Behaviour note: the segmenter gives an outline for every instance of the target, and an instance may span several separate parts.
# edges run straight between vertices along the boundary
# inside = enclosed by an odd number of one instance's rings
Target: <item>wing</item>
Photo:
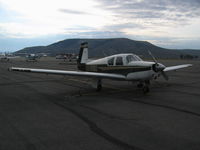
[[[29,72],[37,73],[50,74],[64,75],[75,76],[79,76],[88,77],[101,78],[105,78],[121,80],[125,80],[127,78],[124,75],[108,73],[103,73],[93,72],[89,72],[75,71],[71,71],[57,70],[41,69],[25,68],[12,67],[8,69],[10,70],[8,71],[12,71]]]
[[[184,65],[180,65],[167,67],[163,70],[164,72],[171,71],[183,68],[192,66],[192,64],[182,64]]]

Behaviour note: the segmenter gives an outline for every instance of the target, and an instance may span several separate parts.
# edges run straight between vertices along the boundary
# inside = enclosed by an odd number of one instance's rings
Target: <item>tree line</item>
[[[183,55],[185,54],[181,54],[180,57],[180,59],[198,59],[200,57],[196,55],[195,56],[193,55],[187,54]]]

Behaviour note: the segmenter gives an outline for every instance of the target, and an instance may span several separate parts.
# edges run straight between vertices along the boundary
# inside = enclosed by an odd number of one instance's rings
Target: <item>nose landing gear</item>
[[[137,86],[138,88],[142,88],[144,94],[149,93],[150,89],[149,88],[150,82],[151,81],[147,80],[143,82],[140,82]]]
[[[145,85],[142,90],[143,90],[143,92],[144,94],[149,93],[150,89],[149,91],[149,86]]]

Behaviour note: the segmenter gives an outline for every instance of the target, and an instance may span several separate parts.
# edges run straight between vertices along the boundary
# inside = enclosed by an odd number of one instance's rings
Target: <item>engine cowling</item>
[[[164,65],[159,63],[156,63],[152,65],[152,68],[154,72],[162,72],[165,68],[165,66]]]

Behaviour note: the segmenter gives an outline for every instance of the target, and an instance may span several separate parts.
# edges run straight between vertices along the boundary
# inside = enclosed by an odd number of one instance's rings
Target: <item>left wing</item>
[[[192,64],[182,64],[184,65],[180,65],[167,67],[163,70],[164,72],[171,71],[183,68],[192,66]]]
[[[75,71],[71,71],[57,70],[44,69],[40,69],[24,68],[13,67],[9,68],[9,71],[13,71],[28,72],[38,73],[49,74],[65,75],[74,76],[79,76],[88,77],[101,78],[105,78],[121,80],[125,80],[126,78],[126,76],[118,74],[106,73],[90,72]]]

